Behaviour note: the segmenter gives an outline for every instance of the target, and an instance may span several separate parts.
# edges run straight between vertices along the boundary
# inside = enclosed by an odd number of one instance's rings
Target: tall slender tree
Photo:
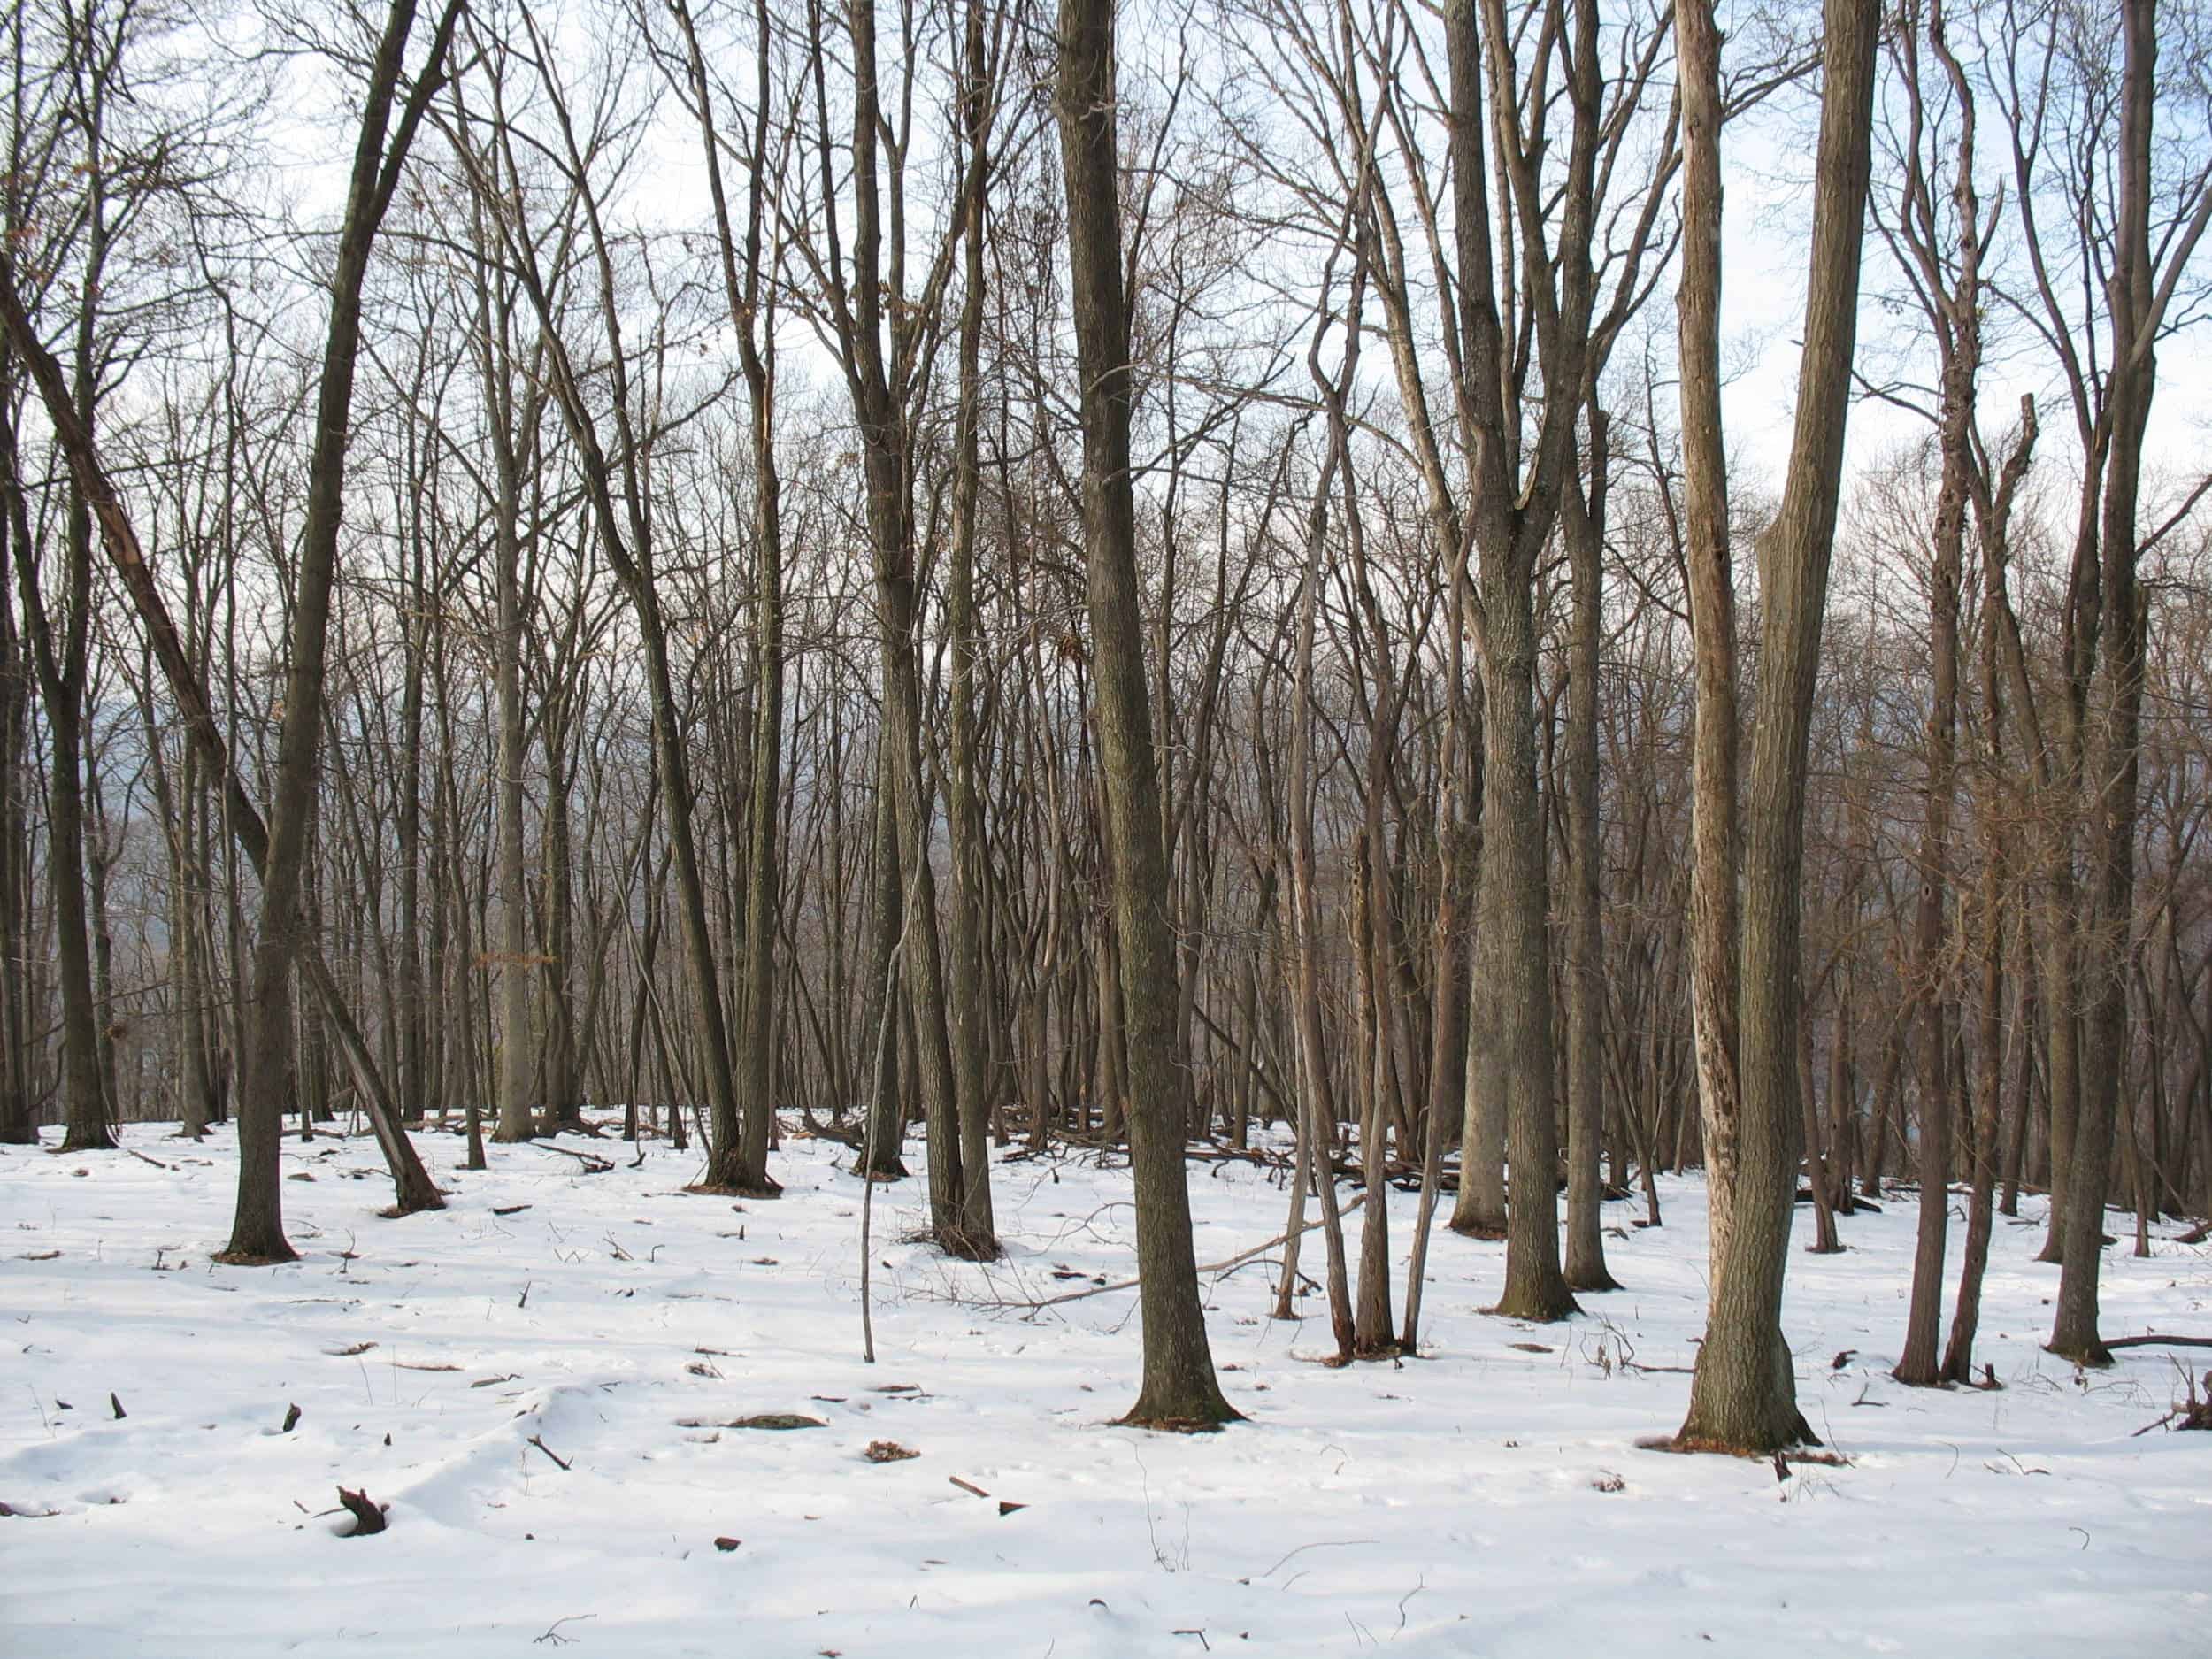
[[[1110,857],[1114,929],[1118,941],[1119,998],[1128,1026],[1129,1116],[1144,1349],[1142,1385],[1125,1422],[1158,1428],[1206,1428],[1238,1419],[1215,1375],[1197,1283],[1183,1149],[1187,1119],[1185,1076],[1174,1048],[1175,967],[1136,566],[1137,533],[1131,454],[1132,373],[1121,219],[1114,0],[1061,0],[1054,109],[1060,134],[1083,442],[1082,507],[1097,731]]]
[[[1779,1317],[1803,1135],[1799,1030],[1804,1016],[1801,933],[1808,744],[1843,466],[1843,442],[1852,383],[1880,7],[1868,0],[1827,0],[1808,299],[1793,442],[1780,511],[1758,543],[1762,621],[1760,663],[1743,806],[1735,1181],[1714,1199],[1729,1211],[1715,1230],[1712,1300],[1679,1443],[1691,1448],[1763,1453],[1813,1438],[1796,1406],[1793,1371]],[[1701,0],[1678,0],[1691,176],[1704,165],[1702,114],[1717,111],[1718,37]],[[1719,204],[1717,192],[1687,238],[1711,238]],[[1724,1097],[1705,1101],[1709,1141]],[[1732,876],[1709,867],[1699,874],[1707,889]],[[1736,810],[1700,792],[1700,808]],[[1698,526],[1709,546],[1725,526]],[[1700,855],[1719,841],[1701,838]]]

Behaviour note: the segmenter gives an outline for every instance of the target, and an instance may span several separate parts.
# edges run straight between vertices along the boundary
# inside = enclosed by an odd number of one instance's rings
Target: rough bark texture
[[[1715,1280],[1724,1271],[1731,1237],[1741,1112],[1739,1064],[1739,762],[1737,643],[1724,436],[1721,407],[1720,309],[1723,284],[1720,40],[1710,0],[1682,0],[1675,6],[1684,156],[1682,271],[1677,295],[1684,488],[1681,538],[1694,643],[1695,715],[1693,752],[1692,881],[1688,937],[1691,1012],[1709,1196],[1709,1264]]]
[[[1869,181],[1871,88],[1882,12],[1874,0],[1828,0],[1809,302],[1792,452],[1781,510],[1760,544],[1763,645],[1744,810],[1740,1018],[1742,1124],[1732,1232],[1694,1373],[1684,1445],[1759,1454],[1812,1437],[1795,1405],[1793,1371],[1778,1318],[1803,1139],[1798,1055],[1803,997],[1801,940],[1802,843],[1809,733],[1841,473],[1855,342],[1864,209]]]
[[[1509,1147],[1506,1279],[1495,1311],[1503,1316],[1540,1321],[1557,1319],[1578,1310],[1561,1271],[1556,1206],[1557,1131],[1554,1112],[1555,1079],[1542,813],[1536,788],[1533,682],[1535,641],[1530,588],[1517,574],[1486,570],[1483,587],[1486,614],[1485,858],[1480,928],[1490,941],[1486,964],[1494,972],[1492,1070],[1504,1094]]]

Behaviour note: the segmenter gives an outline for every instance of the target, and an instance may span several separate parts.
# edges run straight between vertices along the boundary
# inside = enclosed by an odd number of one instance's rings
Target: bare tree
[[[1183,1152],[1187,1118],[1183,1079],[1173,1045],[1175,974],[1152,732],[1138,603],[1134,500],[1131,483],[1129,316],[1124,287],[1113,0],[1062,0],[1055,109],[1060,130],[1083,435],[1083,514],[1102,784],[1110,841],[1114,926],[1119,942],[1120,999],[1129,1027],[1130,1133],[1136,1202],[1145,1367],[1138,1399],[1124,1420],[1153,1428],[1206,1428],[1238,1419],[1215,1378],[1197,1286]]]
[[[1793,1371],[1778,1319],[1803,1136],[1799,1041],[1804,994],[1800,931],[1809,731],[1833,542],[1855,337],[1880,8],[1863,0],[1830,0],[1826,9],[1808,303],[1793,442],[1782,506],[1758,545],[1763,636],[1742,815],[1743,890],[1740,937],[1737,1171],[1713,1277],[1711,1309],[1679,1443],[1691,1448],[1764,1453],[1813,1436],[1795,1406]],[[1683,76],[1709,84],[1718,61],[1701,51],[1684,60]],[[1682,37],[1711,22],[1686,17],[1698,0],[1681,0]],[[1709,1138],[1724,1097],[1705,1101]],[[1700,878],[1709,885],[1729,878],[1709,868]]]

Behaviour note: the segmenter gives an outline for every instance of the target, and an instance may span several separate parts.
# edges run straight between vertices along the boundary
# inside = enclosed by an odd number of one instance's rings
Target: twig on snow
[[[528,1438],[527,1443],[540,1450],[565,1471],[571,1470],[572,1463],[563,1458],[547,1447],[540,1436],[534,1434]]]

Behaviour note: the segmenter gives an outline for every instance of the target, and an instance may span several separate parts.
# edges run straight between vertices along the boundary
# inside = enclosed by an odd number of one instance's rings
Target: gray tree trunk
[[[1731,1228],[1693,1381],[1691,1404],[1679,1442],[1692,1448],[1764,1454],[1812,1436],[1795,1404],[1793,1368],[1778,1320],[1803,1140],[1798,1028],[1803,1018],[1801,937],[1802,844],[1809,733],[1840,481],[1854,353],[1865,201],[1869,184],[1872,88],[1882,11],[1873,0],[1827,0],[1809,288],[1793,449],[1780,512],[1761,542],[1762,647],[1744,812],[1740,1014],[1741,1129]]]
[[[1174,1048],[1176,972],[1137,580],[1135,508],[1131,481],[1129,318],[1123,286],[1112,0],[1061,0],[1056,110],[1063,157],[1084,450],[1082,493],[1096,720],[1101,757],[1130,1071],[1129,1117],[1144,1354],[1141,1394],[1124,1420],[1135,1425],[1202,1429],[1236,1419],[1214,1373],[1197,1282],[1185,1169],[1186,1078]]]

